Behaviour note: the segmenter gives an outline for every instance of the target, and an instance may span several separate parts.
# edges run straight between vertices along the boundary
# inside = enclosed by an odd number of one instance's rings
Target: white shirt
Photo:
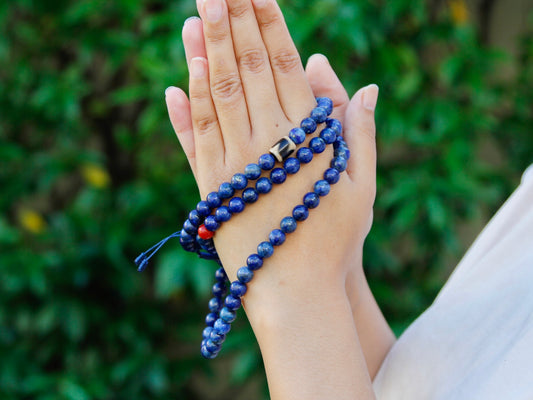
[[[385,359],[374,381],[374,387],[378,400],[415,400],[419,399],[452,400],[498,399],[533,400],[533,165],[525,171],[520,185],[479,236],[451,276],[433,303],[400,337]]]

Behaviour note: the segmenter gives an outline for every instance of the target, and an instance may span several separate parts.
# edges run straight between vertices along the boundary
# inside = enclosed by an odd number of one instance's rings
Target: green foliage
[[[265,385],[260,358],[251,332],[242,318],[230,336],[223,358],[209,364],[198,357],[198,344],[213,267],[169,245],[146,274],[137,275],[131,260],[142,250],[177,228],[197,199],[196,186],[167,119],[162,93],[168,85],[187,86],[187,70],[180,37],[182,22],[196,11],[194,1],[143,0],[38,2],[23,0],[0,4],[0,180],[2,188],[0,226],[0,397],[7,399],[77,399],[259,398],[251,392]],[[315,52],[325,53],[350,92],[372,81],[382,88],[377,117],[379,157],[377,198],[373,228],[366,245],[366,268],[373,288],[394,328],[399,332],[429,303],[472,237],[460,235],[468,226],[480,226],[508,195],[533,154],[532,116],[533,90],[533,35],[522,38],[513,77],[501,77],[499,71],[511,58],[479,43],[476,30],[469,24],[454,24],[446,8],[432,9],[426,1],[306,1],[281,2],[291,30],[304,59]]]

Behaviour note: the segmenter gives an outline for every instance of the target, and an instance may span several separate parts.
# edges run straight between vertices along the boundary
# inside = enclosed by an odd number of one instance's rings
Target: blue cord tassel
[[[180,237],[180,232],[174,232],[174,233],[163,239],[144,252],[139,255],[135,260],[135,264],[138,268],[137,267],[138,272],[143,272],[148,265],[149,260],[166,242],[172,238],[176,237]]]

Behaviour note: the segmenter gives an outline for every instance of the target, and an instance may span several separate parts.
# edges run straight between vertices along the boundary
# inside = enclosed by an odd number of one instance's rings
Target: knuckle
[[[222,29],[211,29],[206,32],[205,37],[206,41],[210,44],[215,45],[228,39],[228,31],[225,29],[220,28]]]
[[[238,1],[239,2],[234,2],[230,5],[229,10],[230,17],[238,19],[243,17],[248,13],[249,9],[248,5],[246,2]]]
[[[253,73],[257,73],[261,72],[265,69],[266,65],[266,58],[263,52],[259,50],[250,50],[243,52],[239,59],[239,67],[245,70],[249,71]]]
[[[230,74],[219,77],[216,81],[214,81],[211,88],[213,96],[222,99],[230,99],[242,93],[242,88],[240,79],[237,74]]]
[[[204,115],[197,118],[196,123],[199,135],[204,135],[214,131],[215,130],[218,123],[218,122],[217,118],[213,115]]]
[[[274,68],[284,73],[292,72],[298,69],[300,65],[300,60],[299,56],[295,53],[290,51],[283,51],[274,55],[272,58],[272,64]]]
[[[273,12],[263,16],[259,22],[260,28],[267,30],[279,28],[279,26],[283,21],[281,15]]]

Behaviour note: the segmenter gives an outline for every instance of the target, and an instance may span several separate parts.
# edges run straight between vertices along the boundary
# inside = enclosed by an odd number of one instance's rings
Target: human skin
[[[321,202],[276,251],[250,283],[243,304],[261,349],[272,399],[362,399],[373,398],[371,380],[393,342],[394,338],[367,285],[362,266],[362,245],[371,225],[375,186],[375,136],[374,111],[377,99],[377,86],[371,85],[358,91],[350,100],[325,58],[318,55],[311,57],[305,71],[275,0],[206,0],[198,3],[201,19],[188,19],[182,31],[190,73],[189,98],[180,88],[167,88],[166,97],[171,121],[189,161],[202,198],[263,153],[308,115],[315,104],[314,96],[328,96],[334,100],[334,116],[344,123],[344,137],[352,153],[346,173]],[[222,226],[214,236],[216,247],[228,276],[234,281],[237,270],[284,216],[288,215],[328,166],[331,155],[330,148],[303,167],[299,173]]]

